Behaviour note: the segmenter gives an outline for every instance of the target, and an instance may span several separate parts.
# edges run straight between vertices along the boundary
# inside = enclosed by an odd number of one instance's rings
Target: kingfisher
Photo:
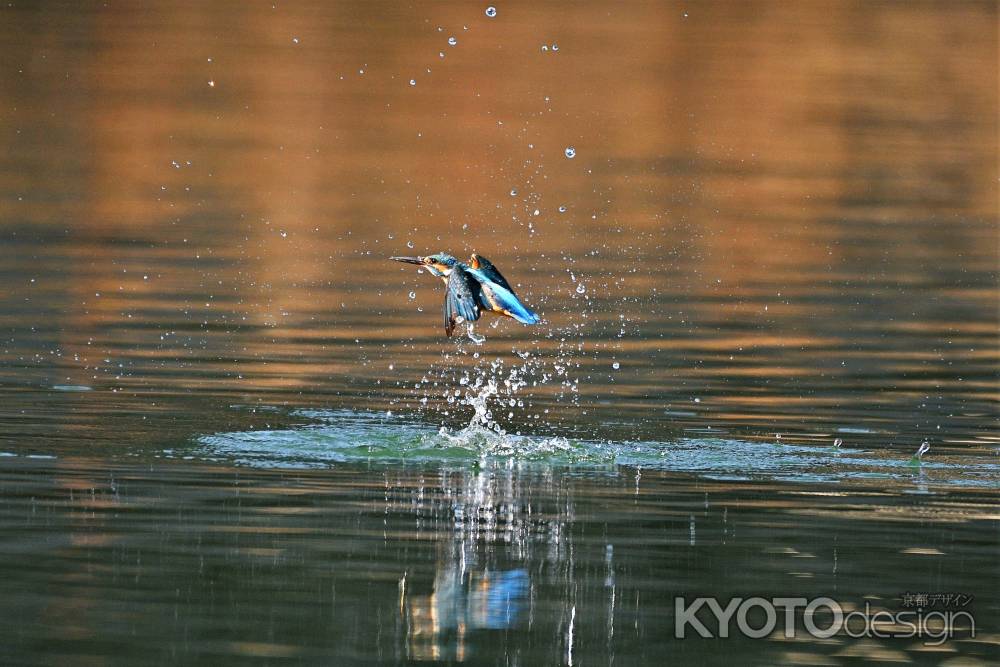
[[[424,257],[391,257],[392,260],[421,266],[434,276],[442,279],[446,285],[446,293],[444,305],[444,325],[446,334],[451,337],[456,324],[461,320],[471,322],[478,320],[483,311],[493,312],[510,317],[526,325],[537,324],[540,320],[539,316],[522,303],[509,283],[490,261],[474,252],[467,264],[444,252]]]

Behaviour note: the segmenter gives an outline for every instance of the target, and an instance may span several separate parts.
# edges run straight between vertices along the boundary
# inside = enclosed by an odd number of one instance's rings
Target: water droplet
[[[542,45],[541,48],[542,51],[548,51],[548,46],[546,45]]]
[[[413,300],[414,299],[416,298],[416,294],[415,291],[410,291],[409,294],[409,299]]]
[[[536,216],[540,215],[540,211],[539,209],[535,209],[533,212],[533,215]]]
[[[485,15],[490,18],[492,18],[496,17],[497,13],[497,9],[493,6],[488,6],[485,11]]]
[[[559,206],[558,210],[560,213],[564,213],[567,211],[567,207],[565,206]]]
[[[613,369],[616,370],[620,369],[620,363],[616,361],[612,364]]]
[[[579,283],[576,288],[576,292],[580,294],[584,294],[586,290],[586,289],[583,283]]]
[[[836,438],[833,443],[834,448],[835,447],[839,447],[841,446],[843,442],[841,438]]]
[[[475,333],[473,325],[470,323],[467,330],[467,335],[470,341],[477,345],[481,345],[486,341],[486,337]]]
[[[556,44],[552,44],[551,49],[553,51],[558,51],[559,49],[558,45]]]
[[[415,79],[411,79],[409,82],[409,85],[414,86],[416,85],[416,83]]]
[[[450,46],[454,46],[457,44],[457,40],[458,39],[453,36],[448,38],[448,43]]]
[[[411,249],[412,249],[415,247],[413,242],[412,241],[408,241],[407,243],[407,247]]]
[[[564,152],[566,157],[570,159],[574,158],[576,156],[576,152],[574,147],[570,146],[566,148]]]
[[[510,195],[513,196],[517,196],[517,191],[516,189],[512,189],[510,192]]]

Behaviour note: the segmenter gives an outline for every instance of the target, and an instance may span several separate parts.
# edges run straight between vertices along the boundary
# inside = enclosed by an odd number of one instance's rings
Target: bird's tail
[[[518,310],[509,310],[510,315],[515,319],[520,322],[527,325],[533,325],[538,323],[541,319],[538,315],[523,305],[519,303],[520,309]]]
[[[528,325],[536,324],[541,321],[540,317],[521,302],[519,298],[512,292],[494,283],[489,285],[489,289],[492,293],[492,297],[505,313],[521,323]]]

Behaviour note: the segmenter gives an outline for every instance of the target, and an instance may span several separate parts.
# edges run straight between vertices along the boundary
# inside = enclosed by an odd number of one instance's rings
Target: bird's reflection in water
[[[459,567],[451,565],[440,568],[435,578],[433,594],[408,596],[403,587],[405,621],[407,629],[407,658],[415,660],[466,660],[471,654],[470,633],[479,630],[502,630],[516,626],[521,619],[527,601],[529,588],[529,575],[524,568],[502,571],[471,571],[463,573]]]
[[[409,660],[439,660],[462,661],[473,656],[475,633],[509,630],[528,622],[531,613],[532,585],[528,562],[561,560],[560,540],[567,518],[572,516],[572,505],[562,493],[553,494],[562,500],[556,507],[539,508],[533,504],[524,488],[525,480],[504,465],[452,477],[443,482],[447,489],[440,502],[431,502],[431,522],[444,538],[430,595],[416,592],[427,587],[404,576],[400,582],[399,610],[406,627],[406,653]],[[545,485],[546,480],[536,478],[532,482]]]

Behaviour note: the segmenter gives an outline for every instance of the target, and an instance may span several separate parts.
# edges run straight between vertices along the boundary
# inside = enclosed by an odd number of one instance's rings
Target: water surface
[[[987,663],[995,661],[997,640],[998,332],[997,11],[995,3],[503,3],[491,19],[477,3],[157,3],[132,6],[13,2],[0,9],[0,584],[10,638],[0,650],[4,663],[387,662],[434,660],[502,664],[730,664]],[[933,648],[914,640],[673,640],[675,595],[817,595],[899,611],[904,592],[972,592],[979,633]],[[492,259],[544,321],[534,328],[485,319],[475,329],[485,342],[442,335],[440,283],[386,257],[444,250],[463,257],[474,250]]]

